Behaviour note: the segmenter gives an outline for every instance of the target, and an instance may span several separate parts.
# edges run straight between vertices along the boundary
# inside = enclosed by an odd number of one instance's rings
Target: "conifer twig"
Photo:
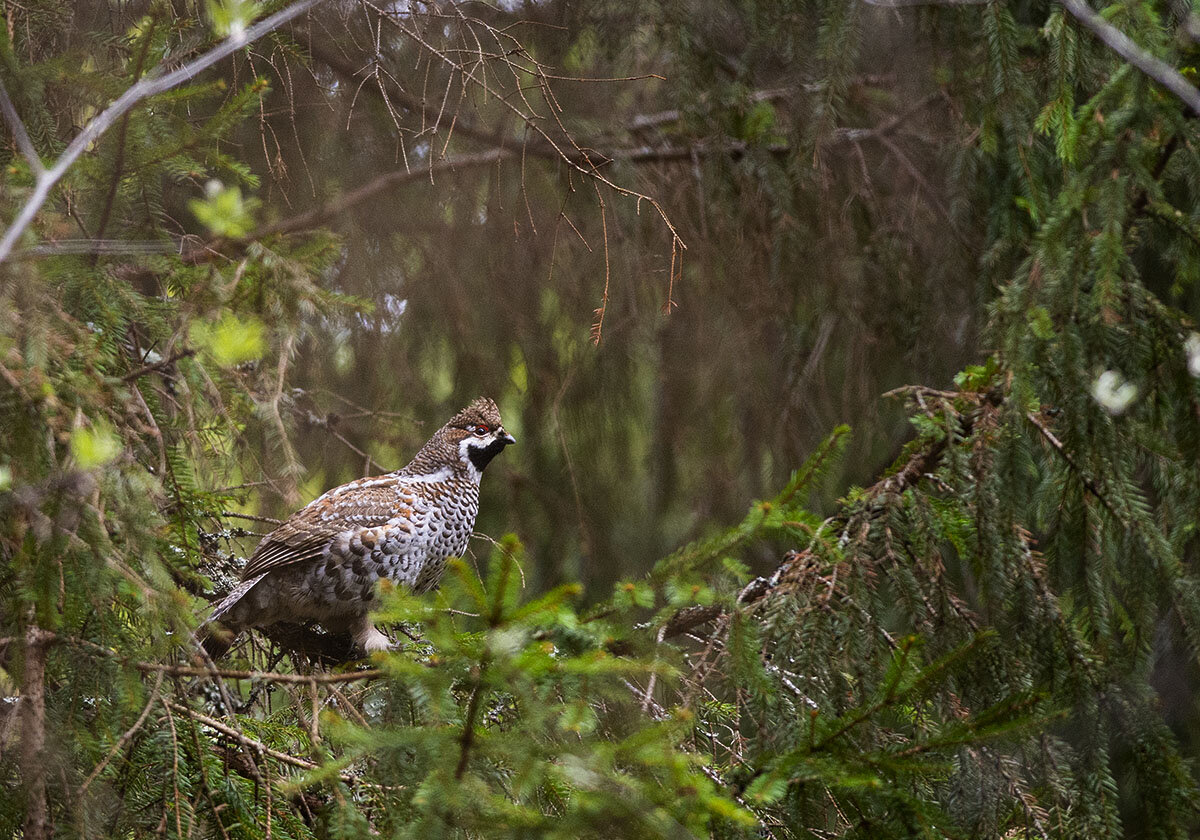
[[[1117,54],[1187,104],[1196,114],[1200,115],[1200,91],[1187,82],[1184,76],[1169,64],[1139,47],[1133,40],[1107,21],[1084,0],[1061,0],[1062,4],[1072,16]]]
[[[154,706],[159,701],[159,689],[163,680],[164,672],[160,671],[157,676],[148,701],[139,716],[131,727],[126,730],[105,756],[92,771],[80,786],[78,795],[82,798],[91,784],[111,761],[112,759],[137,732],[145,722]]]
[[[219,44],[192,61],[170,72],[152,72],[129,88],[78,133],[51,168],[38,172],[34,190],[0,241],[0,263],[8,258],[21,235],[29,226],[47,199],[51,190],[83,152],[139,101],[166,91],[202,72],[226,57],[312,8],[323,0],[301,0],[252,26],[233,33]],[[14,110],[4,107],[3,111],[22,150],[32,149],[22,123]]]
[[[1067,464],[1077,475],[1086,488],[1118,522],[1127,527],[1123,518],[1101,490],[1097,482],[1088,475],[1078,464],[1064,445],[1045,424],[1040,421],[1033,412],[1027,412],[1026,417],[1029,421],[1064,460]]]

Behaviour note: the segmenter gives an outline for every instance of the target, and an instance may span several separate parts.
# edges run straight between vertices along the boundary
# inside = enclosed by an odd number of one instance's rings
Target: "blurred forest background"
[[[791,7],[645,7],[604,3],[515,6],[492,25],[504,33],[469,33],[453,11],[430,38],[446,61],[367,5],[328,11],[298,30],[293,43],[264,45],[224,65],[190,107],[216,109],[241,95],[240,110],[208,156],[187,150],[156,163],[138,157],[156,126],[131,118],[122,175],[104,226],[108,190],[79,196],[82,230],[68,217],[57,237],[209,238],[211,232],[188,208],[211,178],[257,202],[243,235],[282,225],[289,245],[315,229],[331,230],[339,239],[304,265],[309,283],[349,304],[296,315],[295,331],[265,304],[256,312],[286,356],[287,387],[278,404],[281,420],[256,428],[262,459],[254,511],[276,516],[352,477],[398,468],[455,408],[481,393],[495,396],[521,443],[486,485],[479,530],[526,534],[539,587],[578,578],[602,593],[621,577],[642,572],[678,541],[739,517],[748,499],[771,493],[838,422],[856,428],[856,449],[827,495],[871,477],[894,458],[907,433],[901,405],[879,395],[912,381],[947,386],[954,371],[985,356],[974,340],[992,281],[975,269],[987,222],[952,172],[973,167],[969,122],[956,110],[954,69],[934,66],[934,38],[911,16],[865,7],[862,20],[811,19]],[[134,4],[68,4],[28,16],[27,50],[90,55],[98,29],[123,38],[147,10]],[[597,186],[582,171],[594,166],[614,185],[655,199],[660,207]],[[87,89],[74,88],[45,117],[88,107]],[[338,202],[383,177],[391,183],[359,201]],[[115,167],[120,151],[112,140],[93,165]],[[112,271],[132,271],[134,261],[103,256]],[[545,121],[545,136],[525,125],[524,116]],[[521,76],[544,63],[546,79]]]
[[[1,828],[23,836],[804,836],[1185,837],[1198,829],[1200,578],[1196,574],[1200,481],[1200,159],[1197,155],[1197,16],[1186,3],[1127,0],[1096,13],[1081,2],[873,2],[250,2],[5,0],[0,51],[6,122],[0,212],[14,231],[21,208],[40,202],[25,234],[0,247],[0,511]],[[187,664],[190,632],[270,524],[336,484],[399,468],[454,411],[479,394],[495,397],[517,442],[487,472],[470,569],[490,570],[481,588],[452,580],[440,603],[492,618],[486,627],[451,626],[444,612],[398,597],[388,615],[420,625],[433,647],[393,654],[368,673],[328,671],[314,650],[253,639],[208,695],[188,683],[213,663]],[[86,138],[109,104],[140,84],[147,93]],[[190,67],[224,42],[228,56],[193,75]],[[507,575],[520,557],[521,594]]]

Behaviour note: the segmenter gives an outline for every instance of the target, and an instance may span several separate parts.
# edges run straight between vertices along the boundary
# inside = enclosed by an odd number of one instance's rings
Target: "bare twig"
[[[680,248],[687,248],[661,203],[653,197],[619,185],[601,173],[573,140],[574,154],[555,141],[540,123],[537,114],[524,112],[491,84],[469,67],[456,62],[448,55],[428,42],[420,32],[408,26],[400,19],[370,0],[362,0],[363,5],[376,11],[382,18],[433,56],[474,84],[484,93],[525,123],[529,129],[541,138],[541,142],[548,144],[563,161],[584,176],[608,187],[618,194],[636,200],[639,204],[644,201],[653,208]]]
[[[182,665],[145,662],[136,662],[135,667],[142,672],[154,672],[176,676],[220,677],[228,679],[246,679],[280,683],[310,685],[315,683],[326,684],[378,679],[385,675],[382,670],[375,669],[342,673],[331,673],[311,675],[242,670],[211,669],[200,667]]]
[[[610,261],[607,222],[606,207],[598,185],[593,183],[601,212],[605,265],[605,276],[604,285],[600,307],[595,310],[596,319],[592,327],[592,343],[598,346],[602,338],[602,330],[609,299],[610,273]],[[675,240],[673,240],[672,247],[674,252]]]
[[[139,101],[166,91],[202,72],[241,48],[283,25],[318,4],[322,0],[300,0],[241,32],[236,32],[207,52],[176,70],[167,73],[153,72],[132,86],[86,126],[73,140],[51,168],[39,174],[33,191],[0,242],[0,263],[7,259],[21,235],[29,226],[47,199],[52,188],[88,147]],[[12,122],[15,112],[9,118],[14,134],[25,131],[18,121]]]
[[[310,761],[272,748],[264,743],[221,721],[205,715],[175,701],[166,701],[166,705],[200,723],[237,740],[244,745],[251,747],[262,754],[270,756],[284,763],[306,770],[316,769],[318,765]],[[348,774],[341,774],[343,779],[351,782],[356,778]]]
[[[338,75],[350,80],[375,76],[378,81],[378,89],[369,86],[364,89],[372,95],[378,94],[391,111],[393,100],[407,111],[419,115],[428,122],[434,122],[439,110],[426,105],[424,101],[402,89],[396,81],[386,74],[392,83],[386,91],[377,73],[378,64],[372,59],[364,69],[358,69],[362,65],[344,54],[340,55],[326,42],[297,32],[296,40],[315,59]],[[524,145],[521,140],[486,130],[467,121],[460,116],[455,121],[455,133],[515,153],[519,152]],[[537,147],[530,148],[530,152],[547,157],[555,156],[553,149]]]
[[[268,524],[276,526],[283,524],[284,520],[272,517],[234,512],[232,511],[222,511],[219,516],[223,517],[236,518]]]
[[[415,171],[399,170],[384,174],[318,208],[264,227],[250,235],[246,241],[253,241],[267,236],[309,230],[342,213],[354,205],[359,204],[392,187],[405,183],[421,180],[431,173],[450,172],[460,169],[492,165],[506,158],[512,157],[514,153],[505,149],[496,149],[478,153],[454,156],[440,161],[428,170]]]

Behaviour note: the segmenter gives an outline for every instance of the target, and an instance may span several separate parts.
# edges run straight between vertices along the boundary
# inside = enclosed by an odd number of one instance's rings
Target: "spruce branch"
[[[105,756],[96,766],[80,786],[79,791],[80,799],[85,795],[89,787],[115,756],[134,736],[143,727],[153,708],[160,700],[159,690],[163,680],[164,672],[159,670],[150,693],[150,697],[138,717],[130,728],[126,730]]]
[[[1072,16],[1117,54],[1187,104],[1196,114],[1200,115],[1200,91],[1187,82],[1184,76],[1169,64],[1141,48],[1119,29],[1108,22],[1084,0],[1061,0],[1062,4]]]
[[[1109,500],[1096,481],[1082,469],[1065,446],[1049,428],[1032,412],[1026,412],[1026,418],[1038,430],[1041,435],[1062,458],[1070,468],[1079,478],[1086,488],[1122,526],[1128,528],[1128,524]]]
[[[51,167],[38,173],[33,191],[0,241],[0,264],[8,258],[19,238],[31,223],[47,199],[51,190],[83,152],[139,101],[166,91],[192,78],[230,55],[316,6],[321,0],[298,0],[298,2],[239,32],[235,32],[215,47],[181,67],[169,72],[152,72],[129,88],[116,100],[88,123]],[[2,109],[18,142],[28,157],[32,147],[26,131],[5,93],[3,99],[9,104]]]

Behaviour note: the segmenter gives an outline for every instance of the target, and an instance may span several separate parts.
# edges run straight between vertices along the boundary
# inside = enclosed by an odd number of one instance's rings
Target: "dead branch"
[[[342,673],[332,673],[311,675],[245,670],[211,669],[186,665],[145,662],[138,662],[134,664],[139,671],[178,676],[201,677],[219,677],[227,679],[245,679],[278,683],[312,685],[310,684],[328,684],[378,679],[386,676],[382,670],[374,669]]]
[[[176,711],[186,715],[196,721],[236,740],[245,745],[286,764],[306,770],[317,769],[319,765],[311,761],[275,749],[235,728],[223,722],[203,714],[177,702],[168,700],[166,704]],[[338,774],[344,781],[351,782],[358,781],[352,774]]]
[[[372,61],[363,66],[363,61],[356,62],[348,56],[338,54],[333,47],[298,30],[293,36],[312,58],[329,68],[337,75],[351,82],[362,82],[364,75],[377,74],[377,65]],[[528,147],[529,153],[542,157],[555,157],[553,150],[530,147],[524,141],[482,128],[459,116],[454,121],[454,133],[494,147],[516,153]],[[415,115],[419,115],[425,123],[436,123],[439,111],[406,91],[389,76],[391,83],[384,89],[382,79],[378,87],[366,86],[364,90],[388,104],[395,101],[405,110]]]
[[[1082,469],[1066,447],[1048,427],[1032,412],[1026,412],[1026,418],[1039,432],[1050,445],[1063,459],[1071,470],[1077,475],[1086,488],[1123,527],[1128,527],[1124,519],[1109,500],[1096,481]]]

